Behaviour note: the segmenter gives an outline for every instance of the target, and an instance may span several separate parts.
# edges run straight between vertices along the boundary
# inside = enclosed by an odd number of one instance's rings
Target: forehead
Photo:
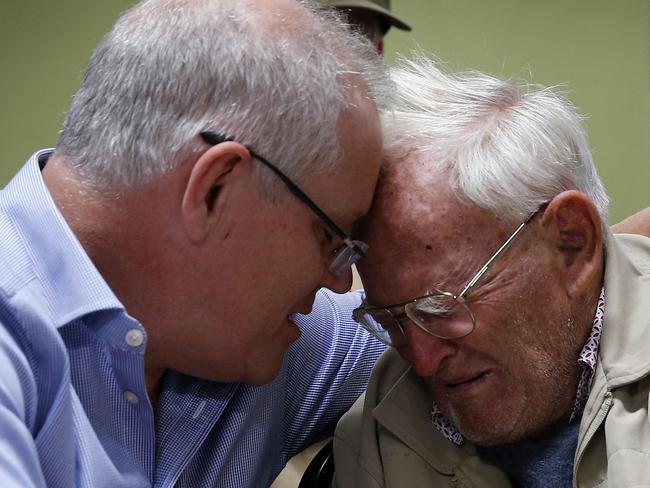
[[[425,293],[435,286],[461,286],[463,281],[471,277],[507,235],[507,228],[492,214],[472,204],[460,201],[449,186],[448,178],[444,172],[432,170],[420,156],[411,154],[403,164],[397,163],[382,177],[371,211],[359,226],[359,237],[371,246],[366,256],[359,264],[359,270],[370,301],[377,304],[394,303]]]

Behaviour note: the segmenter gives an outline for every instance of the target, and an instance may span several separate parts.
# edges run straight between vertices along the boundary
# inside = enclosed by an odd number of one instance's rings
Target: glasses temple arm
[[[473,288],[487,271],[495,260],[511,243],[531,219],[530,218],[519,225],[511,235],[496,252],[485,264],[477,274],[466,285],[458,296],[458,298],[464,298]]]
[[[337,236],[343,240],[347,247],[351,248],[363,256],[365,253],[320,209],[305,193],[278,168],[267,160],[253,151],[249,149],[250,154],[264,164],[276,174],[286,185],[294,196],[295,196],[308,206],[316,215],[326,223]]]
[[[249,148],[247,148],[250,154],[274,172],[285,184],[294,196],[295,196],[309,207],[319,218],[323,220],[338,237],[343,240],[346,246],[354,251],[361,256],[365,256],[365,251],[362,249],[333,222],[301,189],[278,168],[268,160]],[[233,141],[234,139],[225,135],[203,130],[200,135],[206,143],[213,145],[228,141]]]

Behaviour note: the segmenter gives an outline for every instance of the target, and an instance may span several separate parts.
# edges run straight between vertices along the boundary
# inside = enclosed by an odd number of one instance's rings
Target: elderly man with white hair
[[[544,487],[647,486],[650,482],[650,423],[648,419],[650,376],[650,240],[640,236],[612,236],[605,223],[608,200],[594,165],[580,119],[571,104],[548,88],[519,86],[478,72],[451,74],[423,57],[393,71],[398,97],[396,110],[385,118],[386,170],[381,178],[371,212],[362,222],[357,236],[370,246],[366,257],[358,266],[368,295],[354,314],[355,320],[391,347],[376,365],[366,394],[339,423],[335,437],[336,483],[343,487]]]

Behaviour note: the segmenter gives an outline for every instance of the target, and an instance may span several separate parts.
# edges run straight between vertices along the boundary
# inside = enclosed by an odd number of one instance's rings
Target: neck
[[[166,228],[160,223],[174,219],[171,211],[163,206],[165,201],[159,195],[170,188],[139,188],[135,191],[121,188],[107,190],[94,188],[83,183],[62,157],[54,155],[43,170],[43,177],[55,203],[72,231],[103,278],[131,316],[138,320],[147,329],[148,341],[145,357],[145,380],[152,404],[157,403],[160,380],[166,368],[164,339],[168,315],[165,311],[165,304],[174,303],[168,299],[165,286],[170,280],[166,278],[177,271],[170,267],[176,261],[169,258],[170,251],[166,244]],[[164,213],[165,219],[157,218],[160,213]]]

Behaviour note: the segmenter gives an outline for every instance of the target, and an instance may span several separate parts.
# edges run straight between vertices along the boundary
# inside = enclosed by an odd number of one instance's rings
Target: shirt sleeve
[[[331,435],[338,420],[365,390],[374,364],[386,346],[372,336],[352,319],[352,311],[359,306],[363,297],[363,291],[336,294],[327,290],[319,290],[312,311],[309,315],[297,316],[296,321],[301,330],[301,337],[288,352],[289,363],[286,386],[286,404],[284,420],[286,455],[290,457],[321,438]]]
[[[37,401],[36,385],[31,367],[19,343],[3,322],[2,311],[0,308],[0,476],[0,487],[45,487],[46,485],[42,472],[37,448],[29,426],[34,424]]]

